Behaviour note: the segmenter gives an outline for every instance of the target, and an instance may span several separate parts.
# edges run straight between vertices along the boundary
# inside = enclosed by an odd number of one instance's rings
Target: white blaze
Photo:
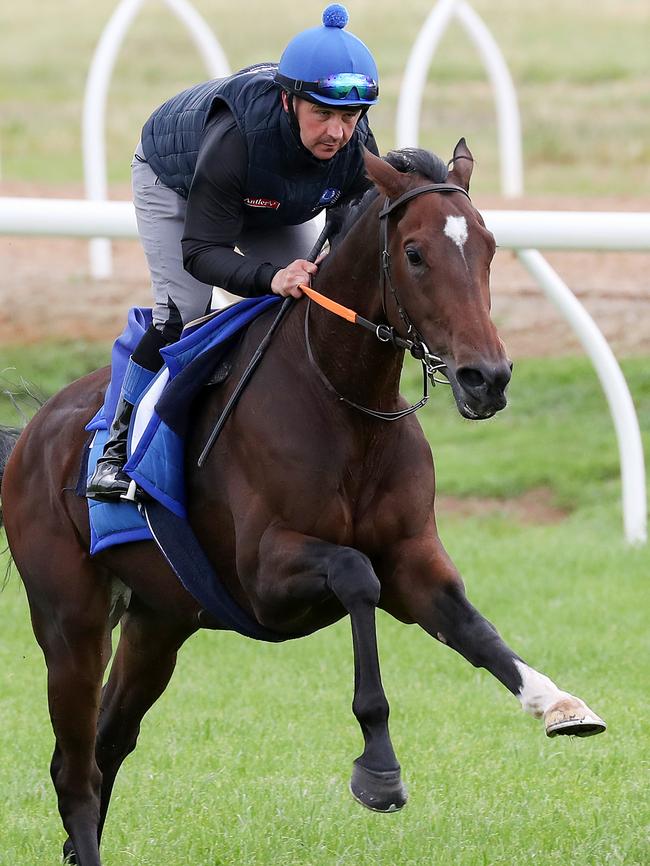
[[[461,216],[450,216],[447,217],[444,229],[444,233],[458,248],[465,261],[464,250],[464,246],[468,238],[468,229],[465,217]]]
[[[513,660],[522,678],[522,684],[518,698],[522,705],[523,710],[536,718],[541,718],[545,711],[558,701],[569,696],[566,692],[560,690],[548,677],[533,669],[518,660]]]

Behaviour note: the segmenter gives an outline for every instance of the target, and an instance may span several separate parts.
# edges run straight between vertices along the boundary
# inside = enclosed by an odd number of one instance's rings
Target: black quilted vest
[[[273,80],[275,66],[268,64],[194,86],[180,93],[158,108],[145,123],[142,133],[142,144],[145,158],[162,183],[187,199],[204,130],[219,101],[225,103],[233,114],[247,146],[248,166],[244,199],[244,213],[247,226],[262,227],[281,224],[294,225],[307,221],[359,183],[364,171],[362,151],[369,134],[367,118],[361,118],[349,143],[330,160],[319,160],[306,150],[292,131],[287,113],[282,108],[279,89]]]

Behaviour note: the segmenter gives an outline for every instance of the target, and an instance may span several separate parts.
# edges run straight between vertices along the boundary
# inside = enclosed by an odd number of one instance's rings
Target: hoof
[[[361,804],[367,808],[379,812],[394,812],[400,810],[406,803],[408,796],[407,791],[401,780],[400,769],[382,772],[366,769],[355,760],[350,786],[350,790],[354,798]]]
[[[548,709],[544,714],[544,720],[546,735],[552,737],[559,735],[569,735],[585,737],[597,734],[606,730],[606,723],[592,711],[579,698],[569,697],[559,701]]]

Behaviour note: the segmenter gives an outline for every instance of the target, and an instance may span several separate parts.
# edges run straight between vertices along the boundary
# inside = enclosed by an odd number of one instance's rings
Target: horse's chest
[[[384,487],[381,478],[364,472],[363,463],[357,463],[354,467],[347,466],[330,475],[328,484],[321,484],[311,488],[311,502],[317,516],[310,534],[338,543],[354,547],[368,552],[372,549],[378,549],[384,543],[392,543],[398,536],[403,522],[401,504]]]

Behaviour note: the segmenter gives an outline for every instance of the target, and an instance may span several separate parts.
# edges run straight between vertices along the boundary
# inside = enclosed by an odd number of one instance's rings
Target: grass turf
[[[308,866],[370,862],[393,864],[514,864],[571,862],[645,864],[648,851],[644,753],[649,745],[643,670],[639,663],[649,651],[645,617],[638,604],[647,582],[647,554],[628,549],[600,527],[512,528],[495,536],[489,522],[477,520],[444,526],[445,543],[465,574],[471,597],[524,657],[552,675],[564,687],[582,694],[611,724],[607,734],[588,740],[545,740],[540,723],[523,716],[515,701],[485,672],[475,670],[417,630],[380,616],[379,629],[383,676],[392,709],[391,730],[412,798],[401,815],[379,816],[354,804],[346,790],[351,761],[361,750],[361,738],[350,708],[352,689],[351,640],[346,622],[301,642],[277,647],[259,645],[234,636],[202,633],[184,647],[172,685],[145,720],[139,747],[126,763],[117,784],[104,841],[106,866],[129,862],[144,864],[286,864]],[[52,744],[46,711],[43,662],[30,634],[24,596],[14,579],[1,597],[3,696],[0,725],[4,737],[0,805],[5,816],[0,864],[56,864],[61,832],[46,767]]]

